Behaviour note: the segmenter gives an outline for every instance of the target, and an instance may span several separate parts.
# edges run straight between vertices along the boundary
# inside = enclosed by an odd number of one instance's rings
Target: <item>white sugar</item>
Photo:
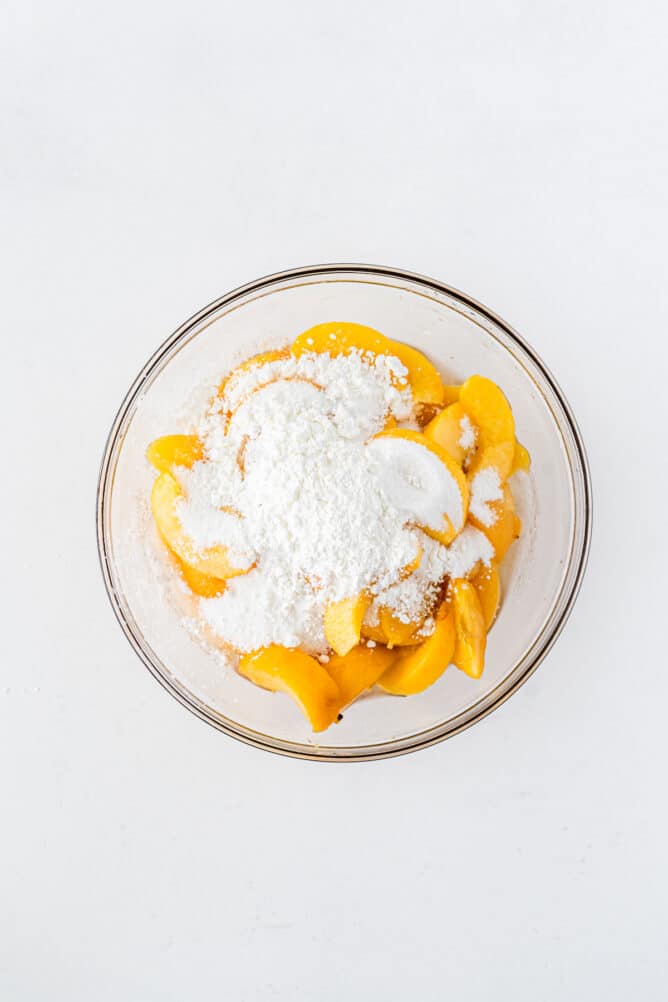
[[[503,496],[501,481],[497,471],[491,467],[487,467],[476,473],[472,480],[471,485],[470,512],[482,525],[488,527],[494,524],[496,520],[496,513],[490,503],[501,500]]]

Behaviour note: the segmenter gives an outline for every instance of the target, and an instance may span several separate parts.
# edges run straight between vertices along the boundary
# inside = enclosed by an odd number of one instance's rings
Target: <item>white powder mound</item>
[[[315,654],[327,653],[323,622],[326,604],[366,591],[384,597],[412,621],[425,602],[425,593],[438,588],[445,572],[463,574],[479,560],[490,559],[481,534],[467,528],[449,548],[442,547],[411,526],[416,513],[394,503],[379,472],[378,457],[365,443],[384,426],[389,416],[405,421],[411,410],[411,393],[401,385],[407,371],[397,359],[353,353],[334,358],[319,353],[284,359],[236,373],[226,384],[222,400],[211,407],[199,429],[208,459],[176,474],[186,493],[178,511],[184,527],[199,548],[227,545],[230,557],[241,569],[256,564],[247,574],[230,579],[222,596],[200,600],[201,615],[216,634],[242,652],[275,643],[302,647]],[[415,560],[420,544],[424,551],[419,570],[398,584],[402,571]]]
[[[471,483],[470,512],[482,525],[489,527],[495,523],[497,517],[494,509],[490,507],[491,503],[502,499],[503,494],[501,481],[497,471],[492,466],[481,470],[474,476]]]

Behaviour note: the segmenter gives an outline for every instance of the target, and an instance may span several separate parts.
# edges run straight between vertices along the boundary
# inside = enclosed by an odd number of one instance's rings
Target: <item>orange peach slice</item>
[[[436,416],[426,427],[424,431],[425,436],[447,451],[458,464],[462,465],[468,453],[472,451],[476,443],[476,428],[461,403],[457,402],[449,405]]]
[[[441,607],[433,634],[418,646],[409,648],[399,654],[396,661],[381,677],[378,684],[385,692],[396,695],[412,695],[423,691],[435,682],[444,672],[451,662],[455,649],[455,619],[451,608]]]
[[[241,657],[239,668],[239,673],[260,687],[273,691],[285,692],[293,698],[309,721],[314,732],[323,731],[338,718],[341,701],[341,695],[335,682],[328,672],[316,659],[301,651],[276,645],[271,645]]]
[[[452,585],[451,593],[456,635],[456,640],[453,661],[457,667],[472,678],[479,679],[483,672],[486,643],[486,628],[484,614],[474,585],[466,579],[456,579]]]
[[[175,467],[183,467],[190,468],[204,457],[203,444],[197,435],[179,435],[163,436],[151,442],[146,451],[146,456],[149,462],[161,473],[171,473]]]
[[[389,609],[383,608],[379,614],[381,630],[386,638],[386,643],[390,648],[400,646],[410,646],[420,643],[420,638],[415,638],[415,633],[420,627],[421,623],[404,623],[394,615]]]
[[[429,535],[448,546],[465,525],[469,501],[469,486],[465,475],[450,454],[422,433],[404,429],[391,429],[378,433],[367,445],[367,449],[376,462],[381,484],[390,501],[406,514],[408,519],[418,525]]]
[[[325,610],[324,621],[325,636],[330,647],[340,656],[345,656],[353,648],[359,644],[363,619],[370,603],[370,598],[364,592],[357,596],[347,598],[337,602],[329,604]]]
[[[345,656],[333,655],[325,667],[340,691],[341,709],[352,703],[362,693],[373,686],[394,661],[396,654],[383,646],[369,647],[363,644],[354,648]]]
[[[405,344],[388,338],[373,328],[350,322],[330,322],[317,325],[303,332],[294,341],[291,350],[294,355],[298,356],[306,352],[325,352],[333,356],[356,350],[381,355],[388,355],[398,358],[408,370],[408,379],[415,401],[424,404],[441,404],[443,400],[443,386],[438,371],[421,352]]]
[[[492,468],[496,470],[502,483],[510,476],[512,471],[515,453],[515,444],[511,439],[485,446],[476,454],[469,468],[469,478],[481,470],[487,468]]]
[[[278,349],[263,352],[249,358],[233,369],[221,382],[218,391],[218,396],[223,396],[226,388],[235,377],[237,375],[265,365],[274,362],[289,358],[290,354],[289,349]]]
[[[528,450],[518,441],[515,442],[513,461],[511,472],[513,474],[519,471],[528,472],[531,465],[531,459]]]
[[[460,402],[480,430],[482,447],[508,441],[515,443],[515,426],[512,411],[506,397],[497,385],[485,377],[473,375],[462,385],[460,393]]]
[[[519,536],[521,527],[515,514],[513,496],[508,484],[503,484],[503,495],[500,500],[490,502],[487,506],[492,515],[492,521],[490,525],[486,525],[473,515],[470,515],[470,521],[485,534],[492,544],[495,552],[494,558],[496,562],[500,562],[504,557],[513,541]]]
[[[189,588],[193,593],[201,597],[209,598],[218,596],[223,593],[226,587],[226,580],[203,574],[187,564],[174,555],[178,567],[182,577]]]
[[[483,614],[486,630],[489,631],[496,617],[500,605],[501,589],[499,572],[495,565],[483,566],[475,572],[471,580],[477,594]]]
[[[416,349],[396,340],[388,339],[390,349],[389,353],[400,360],[408,370],[408,378],[415,401],[423,405],[442,405],[444,400],[444,387],[437,369],[423,354]]]
[[[389,339],[373,328],[352,322],[326,322],[307,329],[295,338],[290,349],[293,355],[298,356],[309,352],[329,354],[333,357],[356,350],[378,354],[389,354]]]
[[[199,552],[193,542],[184,531],[178,516],[178,504],[183,496],[183,491],[177,480],[169,473],[162,473],[155,480],[151,495],[151,506],[158,533],[171,551],[184,563],[200,574],[220,579],[225,579],[246,573],[250,568],[237,568],[232,564],[225,546],[215,546]]]

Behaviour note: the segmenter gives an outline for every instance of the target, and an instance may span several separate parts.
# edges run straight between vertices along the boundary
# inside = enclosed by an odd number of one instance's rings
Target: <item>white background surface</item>
[[[665,7],[659,3],[502,3],[90,3],[9,0],[0,25],[0,127],[2,131],[2,576],[0,994],[3,1000],[319,1000],[660,999],[665,992],[665,723],[668,676],[665,653],[666,202]],[[387,263],[433,275],[480,298],[524,333],[551,366],[573,405],[589,450],[597,505],[591,563],[580,599],[559,645],[531,681],[492,717],[452,741],[401,760],[331,767],[285,760],[242,746],[200,723],[160,689],[129,649],[105,596],[94,550],[94,503],[97,469],[109,424],[131,379],[158,343],[195,309],[243,281],[293,265],[334,259]]]

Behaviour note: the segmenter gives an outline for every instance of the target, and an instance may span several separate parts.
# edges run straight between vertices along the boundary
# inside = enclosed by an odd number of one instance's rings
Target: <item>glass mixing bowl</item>
[[[414,750],[444,739],[475,723],[508,698],[542,662],[561,631],[575,600],[584,573],[591,531],[591,488],[584,447],[569,406],[551,374],[530,347],[509,326],[480,304],[439,282],[390,268],[354,265],[325,265],[301,268],[263,278],[223,296],[184,323],[148,361],[128,391],[112,427],[103,457],[97,499],[98,544],[105,584],[117,618],[135,651],[160,683],[195,714],[227,734],[263,749],[310,759],[335,761],[376,759]],[[177,607],[183,596],[167,573],[147,502],[153,475],[144,455],[147,444],[159,435],[187,430],[222,375],[234,364],[259,350],[287,342],[307,327],[329,320],[348,320],[374,327],[425,352],[451,384],[477,372],[497,381],[513,405],[518,437],[532,453],[532,473],[516,475],[513,486],[524,531],[502,564],[503,603],[489,636],[484,676],[476,682],[452,667],[423,694],[401,699],[373,691],[347,709],[342,722],[315,736],[291,698],[259,689],[222,664],[218,655],[200,642]]]

